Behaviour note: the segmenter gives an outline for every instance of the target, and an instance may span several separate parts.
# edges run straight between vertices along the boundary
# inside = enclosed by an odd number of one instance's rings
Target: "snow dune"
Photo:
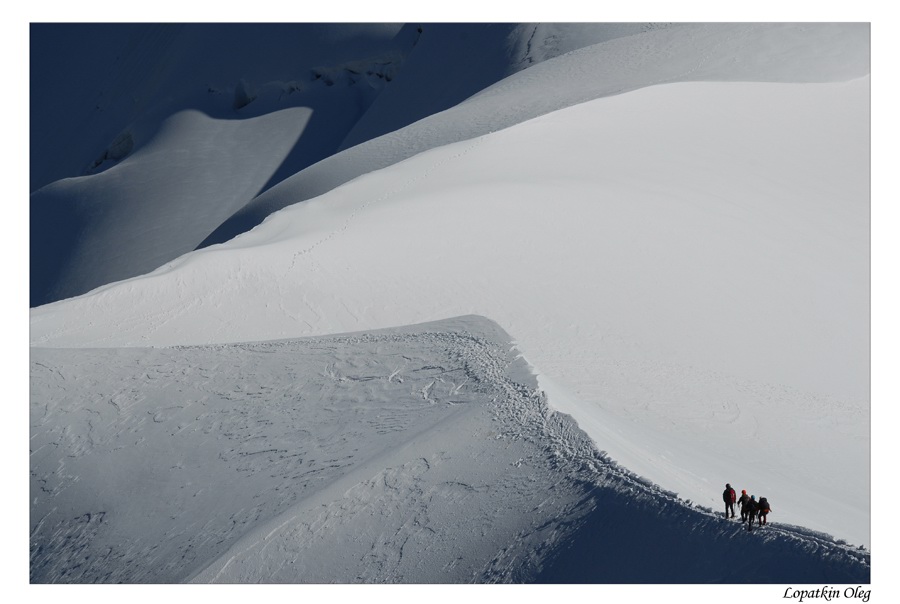
[[[261,343],[155,349],[34,349],[32,357],[32,496],[38,503],[32,513],[32,582],[442,582],[869,582],[869,555],[797,527],[769,526],[753,534],[707,510],[684,504],[602,457],[569,417],[552,412],[510,339],[494,324],[476,316],[372,333]],[[733,557],[736,546],[752,543],[754,556]]]

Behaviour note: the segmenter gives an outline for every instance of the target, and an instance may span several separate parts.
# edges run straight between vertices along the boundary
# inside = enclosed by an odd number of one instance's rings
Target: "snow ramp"
[[[868,583],[869,554],[821,534],[775,523],[749,534],[740,524],[687,502],[616,465],[567,416],[551,411],[529,368],[507,333],[485,318],[470,316],[433,323],[355,334],[253,343],[163,348],[78,349],[31,349],[31,582],[106,582],[453,583],[459,582],[572,583]],[[733,556],[738,547],[752,547],[753,556]]]

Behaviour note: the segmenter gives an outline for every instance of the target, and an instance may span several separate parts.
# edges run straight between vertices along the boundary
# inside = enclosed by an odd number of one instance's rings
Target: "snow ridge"
[[[32,368],[32,582],[593,582],[868,582],[869,555],[822,535],[776,524],[751,533],[636,476],[610,461],[566,415],[550,411],[529,367],[500,327],[478,316],[430,324],[340,336],[242,344],[154,349],[34,350]],[[732,560],[723,552],[748,539],[757,554],[751,561]],[[675,543],[682,552],[704,551],[703,556],[672,555]]]

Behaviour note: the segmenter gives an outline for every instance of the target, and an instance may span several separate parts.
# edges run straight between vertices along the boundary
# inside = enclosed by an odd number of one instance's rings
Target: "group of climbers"
[[[736,497],[735,491],[730,484],[726,484],[723,494],[723,499],[726,505],[725,513],[725,517],[729,519],[729,511],[731,519],[735,517],[735,507],[736,503],[740,504],[741,523],[748,522],[748,531],[752,531],[753,522],[755,518],[758,526],[767,525],[767,513],[771,512],[771,508],[766,497],[762,497],[757,501],[755,495],[748,495],[746,490],[742,490],[740,498]]]

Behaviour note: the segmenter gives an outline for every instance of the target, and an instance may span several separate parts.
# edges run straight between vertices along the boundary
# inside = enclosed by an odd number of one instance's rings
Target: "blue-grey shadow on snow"
[[[829,537],[796,527],[783,526],[772,522],[761,528],[754,525],[752,533],[736,519],[690,507],[677,500],[641,497],[614,489],[599,487],[588,490],[580,505],[585,513],[568,532],[570,536],[545,557],[541,568],[532,575],[519,578],[524,582],[549,583],[690,584],[706,583],[861,584],[870,582],[869,554],[838,543]]]
[[[362,104],[357,120],[342,134],[342,141],[324,156],[330,156],[410,125],[415,122],[448,109],[501,80],[514,70],[509,38],[518,26],[514,24],[471,23],[406,24],[395,36],[395,47],[403,49],[402,67],[398,64],[396,69],[383,69],[383,75],[392,79],[377,95],[359,94]],[[285,207],[284,199],[277,197],[255,198],[223,222],[199,245],[198,249],[225,242],[256,227],[271,214]],[[327,174],[304,174],[304,185],[299,194],[290,195],[290,203],[298,203],[323,194],[359,175],[358,168],[349,167]],[[286,161],[266,190],[316,162]],[[376,158],[365,170],[381,168],[396,162]],[[347,73],[330,73],[336,84],[347,85]],[[351,78],[351,85],[362,86],[358,81],[360,73]],[[411,148],[405,158],[418,151]]]
[[[40,206],[36,207],[32,196],[31,205],[31,218],[29,222],[30,238],[30,277],[29,281],[30,297],[30,306],[35,307],[61,299],[60,291],[65,291],[65,285],[60,282],[60,277],[65,274],[73,250],[78,244],[85,222],[90,216],[79,210],[77,204],[65,203],[56,203],[50,200],[41,203],[52,207],[45,211]]]
[[[384,76],[402,56],[396,44],[399,26],[339,24],[33,24],[31,31],[32,65],[31,173],[34,191],[30,201],[31,307],[82,294],[106,283],[144,274],[191,250],[241,206],[286,177],[334,153],[384,85]],[[259,175],[259,161],[272,161],[270,173],[249,191],[216,193],[214,203],[203,203],[202,174],[195,178],[183,172],[184,187],[172,188],[174,173],[160,171],[158,164],[132,164],[114,176],[103,173],[121,167],[157,139],[169,119],[185,111],[197,111],[215,120],[246,120],[288,109],[305,108],[309,117],[297,139],[282,156],[260,153],[253,157]],[[154,149],[184,155],[183,145],[159,143]],[[163,174],[167,191],[153,184]],[[231,173],[242,168],[232,160]],[[366,73],[366,59],[375,66]]]
[[[169,115],[188,108],[204,110],[195,104],[197,95],[211,88],[234,88],[244,78],[254,87],[268,83],[308,80],[312,68],[399,52],[396,39],[402,26],[392,24],[262,23],[34,23],[30,25],[31,191],[60,179],[81,175],[114,136],[134,121],[143,119],[150,113]]]

